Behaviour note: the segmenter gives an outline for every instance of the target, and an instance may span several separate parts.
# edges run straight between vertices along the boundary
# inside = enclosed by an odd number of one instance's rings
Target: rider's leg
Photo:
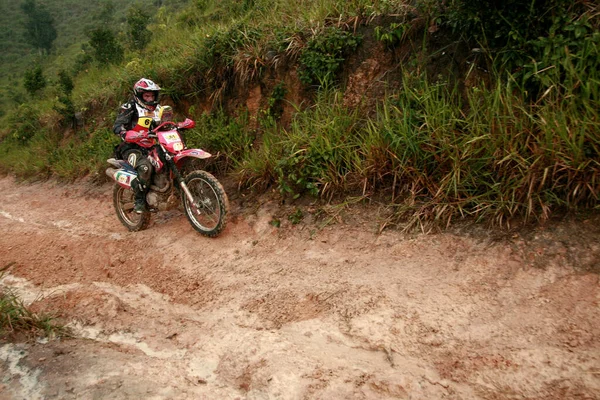
[[[143,158],[143,159],[139,161],[135,168],[138,173],[138,179],[134,180],[139,182],[136,186],[132,183],[132,188],[134,188],[134,194],[135,198],[134,211],[137,213],[141,213],[147,211],[146,200],[146,195],[148,191],[150,184],[150,180],[152,172],[152,166],[147,158]]]
[[[134,193],[134,212],[141,213],[147,210],[146,206],[145,197],[147,191],[144,184],[137,178],[131,182],[131,187]]]
[[[134,211],[137,213],[141,213],[147,211],[146,202],[145,198],[149,187],[152,173],[152,166],[148,159],[140,152],[134,150],[128,154],[127,159],[129,163],[135,168],[139,177],[131,182],[131,186],[134,193],[135,202],[134,203]]]

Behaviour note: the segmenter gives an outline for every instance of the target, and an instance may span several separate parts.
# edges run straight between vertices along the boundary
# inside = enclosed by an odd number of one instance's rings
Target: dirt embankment
[[[0,398],[5,399],[139,399],[389,399],[589,399],[600,398],[600,287],[598,274],[600,253],[599,218],[577,223],[562,223],[494,240],[490,232],[407,236],[391,230],[376,236],[377,221],[331,225],[319,230],[310,220],[293,226],[275,205],[268,202],[252,210],[234,206],[230,225],[218,239],[207,239],[196,234],[179,211],[159,214],[147,231],[130,234],[119,224],[111,205],[111,187],[60,186],[50,183],[21,186],[6,178],[0,180],[0,266],[15,262],[2,283],[16,288],[35,309],[56,312],[75,329],[77,339],[19,344],[0,342]],[[274,215],[283,223],[279,229],[270,224]]]

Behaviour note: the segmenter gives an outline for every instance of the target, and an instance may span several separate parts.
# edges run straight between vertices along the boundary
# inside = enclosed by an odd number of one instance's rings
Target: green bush
[[[579,19],[570,19],[565,16],[560,16],[555,19],[548,35],[532,39],[528,43],[531,49],[529,53],[529,60],[515,74],[515,78],[521,82],[525,90],[534,98],[540,97],[548,88],[554,87],[564,96],[573,96],[572,100],[578,102],[584,99],[592,99],[599,100],[600,82],[600,32],[587,15],[583,14]]]
[[[127,12],[127,33],[129,44],[133,50],[143,50],[150,41],[151,40],[152,32],[147,29],[148,24],[151,16],[139,5],[132,5]]]
[[[39,92],[46,87],[47,83],[46,79],[43,73],[42,67],[38,65],[30,70],[25,71],[23,81],[23,85],[27,92],[33,97]]]
[[[279,156],[275,168],[278,187],[282,193],[296,197],[306,192],[314,196],[327,196],[337,192],[343,192],[352,186],[353,176],[357,170],[360,141],[357,132],[362,122],[358,110],[350,111],[343,106],[341,93],[325,91],[319,95],[319,100],[315,106],[297,114],[289,128],[280,132],[281,140]]]
[[[509,0],[493,2],[488,2],[476,0],[451,0],[445,13],[449,25],[457,31],[478,42],[486,45],[493,49],[503,49],[507,47],[516,51],[522,48],[528,41],[547,36],[556,18],[572,14],[577,8],[580,12],[582,1],[564,0]]]
[[[22,104],[11,113],[8,117],[8,123],[12,131],[9,137],[12,140],[22,145],[26,145],[42,128],[39,119],[39,112],[32,106],[28,104]]]
[[[99,27],[89,31],[90,45],[93,50],[93,56],[100,67],[110,64],[117,64],[123,61],[124,57],[124,51],[117,39],[115,34],[109,29],[104,27]]]
[[[49,164],[51,173],[62,179],[71,180],[90,174],[97,173],[101,173],[106,165],[106,159],[112,156],[114,148],[118,141],[114,134],[108,129],[101,129],[89,135],[85,132],[81,134],[81,138],[74,138],[64,145],[59,147],[57,146],[50,149],[47,162]]]
[[[196,122],[196,128],[190,131],[185,133],[187,143],[188,147],[200,147],[214,154],[221,156],[219,158],[224,161],[225,169],[238,165],[250,150],[255,137],[254,132],[248,127],[248,118],[247,114],[243,114],[236,118],[229,117],[221,110],[211,114],[203,114]]]
[[[545,95],[546,91],[552,88],[561,91],[563,95],[578,95],[583,91],[586,96],[597,96],[597,72],[600,65],[600,18],[590,9],[586,8],[586,0],[512,0],[501,2],[483,2],[475,0],[453,0],[443,11],[446,23],[474,45],[483,46],[490,56],[494,69],[499,72],[500,79],[513,79],[518,81],[529,99],[534,101]]]
[[[74,88],[74,85],[73,80],[71,76],[65,69],[59,71],[58,75],[58,79],[57,83],[59,88],[65,95],[70,96]]]
[[[58,79],[57,83],[58,91],[58,97],[57,95],[58,104],[53,107],[63,118],[63,126],[68,126],[72,125],[75,113],[75,107],[71,97],[71,94],[74,88],[74,84],[72,78],[66,70],[61,70],[58,74]]]
[[[403,23],[392,23],[386,27],[378,26],[375,27],[375,36],[377,40],[382,42],[387,48],[393,48],[400,44],[405,37],[410,28],[410,25]]]
[[[315,85],[319,87],[330,87],[335,81],[340,68],[345,60],[358,46],[362,40],[361,36],[344,31],[336,27],[328,27],[310,40],[300,56],[300,67],[299,78],[304,84],[311,85]]]
[[[83,44],[81,47],[81,51],[77,53],[74,59],[72,70],[73,74],[76,75],[81,72],[87,69],[92,63],[94,59],[93,55],[91,54],[93,50],[92,50],[88,44]]]

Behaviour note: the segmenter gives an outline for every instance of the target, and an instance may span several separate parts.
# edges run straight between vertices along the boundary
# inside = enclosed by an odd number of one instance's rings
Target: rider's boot
[[[139,179],[135,179],[130,183],[134,193],[134,212],[140,214],[148,211],[145,198],[146,196],[146,186],[139,181]]]

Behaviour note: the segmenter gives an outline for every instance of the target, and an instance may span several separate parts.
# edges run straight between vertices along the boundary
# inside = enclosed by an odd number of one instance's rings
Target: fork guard
[[[182,159],[188,157],[190,157],[202,159],[206,159],[211,157],[213,156],[209,153],[203,150],[199,149],[186,149],[176,154],[173,158],[176,163],[177,163]]]

